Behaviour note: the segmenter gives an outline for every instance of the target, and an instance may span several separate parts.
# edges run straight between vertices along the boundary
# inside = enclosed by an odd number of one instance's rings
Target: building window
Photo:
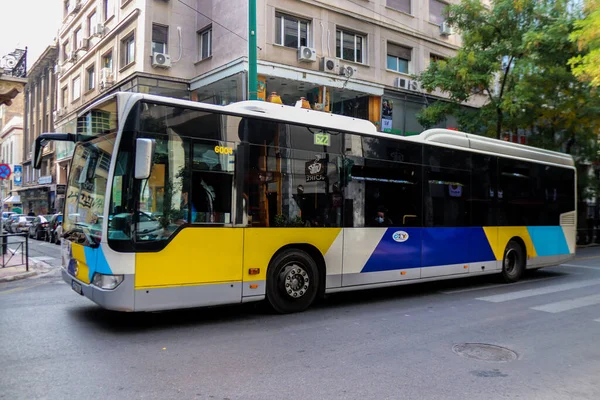
[[[167,53],[168,33],[168,27],[163,25],[153,24],[152,27],[152,54],[159,53]]]
[[[412,50],[413,49],[389,43],[387,45],[387,69],[390,70],[407,74],[409,73],[409,66],[411,59]]]
[[[444,9],[449,5],[445,3],[437,0],[429,0],[429,21],[436,24],[440,25],[444,22],[445,18]]]
[[[212,28],[210,28],[205,30],[198,33],[198,48],[199,60],[202,60],[212,56]]]
[[[81,92],[81,80],[79,76],[78,76],[72,80],[72,101],[73,101],[77,100],[80,96]]]
[[[96,11],[94,10],[88,17],[88,29],[87,34],[88,38],[92,36],[94,31],[94,27],[98,25],[98,17]]]
[[[70,43],[68,40],[64,42],[62,47],[63,49],[63,61],[66,61],[70,59],[71,48]]]
[[[411,0],[386,0],[386,6],[392,9],[403,12],[409,14],[411,14]]]
[[[106,68],[111,70],[112,72],[113,67],[113,63],[112,50],[102,56],[102,68]]]
[[[279,13],[276,13],[276,24],[275,28],[276,34],[276,44],[292,48],[298,48],[301,46],[310,46],[310,21],[304,20],[291,16]]]
[[[134,62],[135,60],[135,37],[134,32],[121,41],[121,61],[120,66],[122,68]]]
[[[73,37],[74,41],[73,46],[74,50],[77,50],[81,45],[82,35],[82,31],[81,27],[79,27],[74,31],[74,35]]]
[[[430,56],[430,63],[433,63],[441,61],[445,61],[447,60],[446,57],[445,57],[431,53]]]
[[[364,63],[364,44],[366,40],[365,36],[342,30],[336,30],[336,57],[349,61],[360,63]]]
[[[114,15],[114,0],[103,0],[103,12],[104,20],[105,22]]]
[[[66,108],[68,104],[68,86],[64,86],[61,90],[61,103],[63,108]]]
[[[95,70],[94,65],[93,65],[86,69],[86,90],[89,91],[93,90],[95,87]]]

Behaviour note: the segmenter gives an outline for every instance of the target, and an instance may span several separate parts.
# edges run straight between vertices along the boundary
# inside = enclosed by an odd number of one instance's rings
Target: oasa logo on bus
[[[214,151],[218,154],[230,155],[233,154],[233,148],[229,147],[219,146],[215,146]]]
[[[396,231],[392,236],[393,240],[396,242],[404,242],[408,240],[409,239],[409,235],[407,232],[403,231]]]

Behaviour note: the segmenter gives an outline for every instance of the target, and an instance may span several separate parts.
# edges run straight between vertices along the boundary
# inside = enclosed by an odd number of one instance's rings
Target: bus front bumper
[[[84,283],[70,275],[66,269],[62,267],[61,271],[63,279],[71,288],[74,292],[86,297],[105,309],[121,311],[134,311],[134,275],[124,275],[123,281],[114,289],[110,290],[102,289],[93,285]]]

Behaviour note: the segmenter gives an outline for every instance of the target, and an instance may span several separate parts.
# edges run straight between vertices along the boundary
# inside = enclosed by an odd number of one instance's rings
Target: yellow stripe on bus
[[[291,244],[310,244],[320,251],[321,255],[325,255],[339,234],[342,228],[245,228],[244,261],[243,281],[252,281],[265,280],[267,267],[272,257],[281,247]],[[257,275],[250,275],[247,271],[251,268],[260,268],[260,273]]]
[[[72,257],[77,261],[77,272],[75,277],[79,280],[87,284],[90,284],[89,269],[86,259],[83,245],[75,243],[72,243],[71,246],[72,253]]]
[[[140,252],[136,253],[135,287],[175,286],[208,283],[242,281],[243,232],[243,228],[237,228],[225,227],[221,228],[205,227],[189,227],[179,232],[165,248],[158,252]]]
[[[520,237],[525,244],[528,258],[537,257],[537,254],[526,226],[520,227],[485,227],[483,228],[489,243],[497,260],[502,260],[506,246],[510,239],[514,237]]]

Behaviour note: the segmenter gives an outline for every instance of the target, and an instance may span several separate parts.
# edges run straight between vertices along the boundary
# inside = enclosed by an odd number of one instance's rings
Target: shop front
[[[259,62],[258,69],[258,100],[269,101],[291,106],[301,106],[315,110],[369,120],[377,124],[379,123],[383,86],[351,79],[334,78],[321,72],[300,69],[288,66],[263,62]],[[190,86],[192,100],[212,104],[225,105],[247,99],[246,89],[247,75],[245,68],[247,64],[241,63],[213,74],[193,80]]]
[[[434,102],[440,100],[424,95],[418,96],[406,93],[398,92],[386,91],[382,97],[381,108],[381,131],[388,133],[405,136],[418,135],[426,129],[418,122],[417,115],[426,107]],[[445,120],[430,128],[437,128],[456,129],[458,125],[456,119],[452,116],[447,116]]]

